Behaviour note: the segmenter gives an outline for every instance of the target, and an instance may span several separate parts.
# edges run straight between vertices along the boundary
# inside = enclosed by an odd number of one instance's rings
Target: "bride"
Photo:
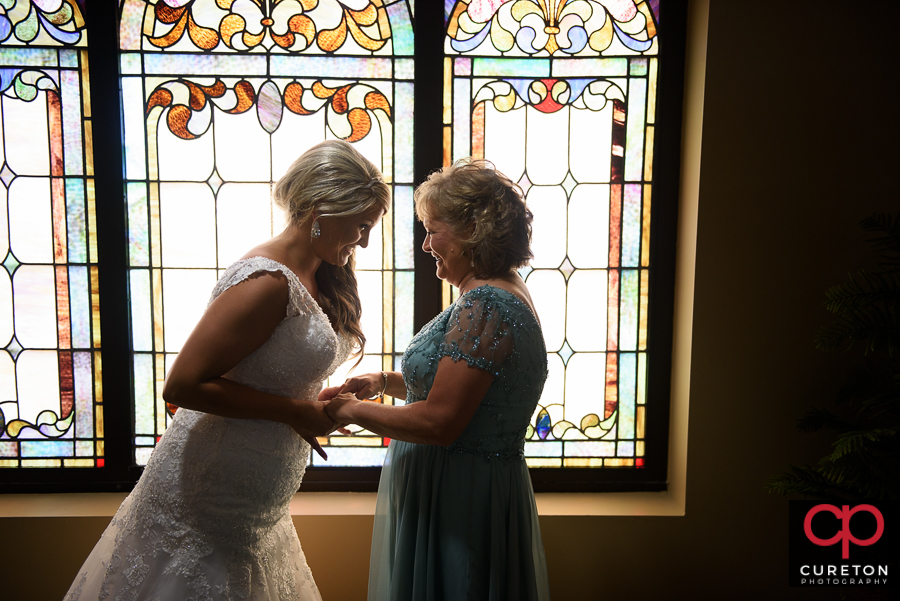
[[[215,287],[209,305],[172,366],[163,391],[164,400],[180,408],[158,444],[133,492],[127,497],[78,574],[65,600],[170,600],[321,600],[299,543],[289,512],[289,502],[301,483],[312,447],[325,456],[315,439],[337,428],[316,398],[324,380],[355,350],[361,356],[365,340],[360,325],[360,305],[352,257],[356,246],[367,247],[370,232],[389,208],[390,192],[376,167],[345,141],[325,141],[303,154],[275,186],[274,199],[289,215],[289,225],[280,235],[257,247],[227,269]]]

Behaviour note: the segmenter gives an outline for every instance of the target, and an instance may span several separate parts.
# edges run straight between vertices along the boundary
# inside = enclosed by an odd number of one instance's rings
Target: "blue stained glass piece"
[[[0,68],[0,92],[4,92],[12,83],[18,73],[21,69],[11,68]]]
[[[532,54],[540,51],[542,48],[535,49],[532,44],[536,36],[536,32],[531,27],[522,27],[515,35],[516,43],[520,49],[527,53]]]
[[[451,40],[451,47],[458,52],[467,52],[479,46],[488,35],[490,28],[488,23],[480,32],[471,38],[462,41],[454,39]]]
[[[513,86],[520,98],[527,99],[529,96],[528,91],[529,87],[534,80],[530,79],[520,79],[508,79],[506,80],[509,84]]]
[[[4,15],[0,15],[0,41],[4,41],[10,34],[12,30],[11,24],[8,18]]]
[[[586,87],[595,80],[591,79],[580,79],[568,79],[566,80],[570,87],[569,103],[570,103],[580,97]]]
[[[545,440],[550,432],[551,426],[550,416],[545,409],[542,409],[537,418],[537,425],[536,430],[540,439]]]
[[[70,457],[74,456],[74,443],[66,441],[42,441],[37,440],[33,441],[22,441],[21,446],[21,453],[22,457]]]
[[[632,37],[619,28],[617,24],[613,21],[613,26],[617,36],[619,39],[628,49],[640,52],[648,50],[652,45],[652,40],[639,40]]]
[[[574,54],[583,50],[587,43],[588,37],[584,28],[580,27],[573,27],[568,32],[568,37],[571,43],[570,48],[562,48],[560,49],[569,54]]]

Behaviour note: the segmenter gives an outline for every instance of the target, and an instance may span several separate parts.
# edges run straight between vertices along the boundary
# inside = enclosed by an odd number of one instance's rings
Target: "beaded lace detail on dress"
[[[403,356],[402,371],[408,393],[407,404],[425,399],[433,384],[439,362],[445,356],[491,373],[495,376],[495,381],[464,432],[446,449],[452,453],[472,453],[488,460],[520,460],[524,458],[524,437],[535,406],[523,399],[537,400],[540,396],[548,371],[543,339],[537,319],[525,303],[508,291],[487,284],[469,291],[425,326],[413,339]],[[537,353],[521,348],[531,339],[541,347]]]
[[[271,421],[232,419],[180,408],[155,449],[134,491],[124,502],[65,599],[108,599],[127,601],[141,599],[244,600],[321,599],[301,551],[289,512],[289,502],[301,483],[311,447],[286,424]],[[316,398],[324,380],[347,358],[350,348],[346,338],[335,334],[327,318],[291,270],[275,261],[261,256],[239,261],[227,269],[213,291],[210,303],[226,290],[261,272],[279,272],[287,278],[290,292],[286,315],[269,339],[223,377],[256,389],[293,398]],[[99,573],[99,591],[92,579],[92,571]]]

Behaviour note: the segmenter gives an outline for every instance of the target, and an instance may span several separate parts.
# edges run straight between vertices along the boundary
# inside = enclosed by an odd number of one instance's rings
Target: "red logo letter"
[[[804,532],[810,541],[819,546],[830,546],[840,540],[842,544],[842,559],[849,559],[849,545],[850,541],[860,546],[870,546],[881,538],[884,528],[884,520],[880,511],[874,506],[867,504],[856,505],[851,511],[848,505],[843,505],[841,509],[833,505],[825,504],[820,504],[813,507],[807,514],[804,521]],[[829,539],[821,539],[813,534],[811,524],[813,517],[821,511],[827,511],[841,519],[841,530]],[[862,540],[854,537],[850,531],[850,519],[856,512],[865,511],[873,515],[876,519],[877,527],[875,534],[868,539]]]

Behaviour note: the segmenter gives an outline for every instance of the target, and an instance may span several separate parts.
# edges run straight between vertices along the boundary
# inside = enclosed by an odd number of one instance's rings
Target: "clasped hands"
[[[372,373],[349,378],[341,385],[324,388],[318,395],[318,403],[307,405],[305,410],[300,410],[297,416],[302,416],[298,423],[293,424],[294,429],[302,436],[323,459],[328,459],[326,454],[317,440],[317,436],[326,436],[336,430],[343,434],[351,434],[344,426],[353,422],[350,411],[353,405],[381,391],[382,377],[380,373]]]
[[[324,388],[318,395],[318,400],[325,403],[325,411],[331,418],[340,424],[345,425],[353,422],[352,409],[355,405],[378,394],[382,389],[383,378],[380,372],[375,372],[349,378],[341,385]]]

